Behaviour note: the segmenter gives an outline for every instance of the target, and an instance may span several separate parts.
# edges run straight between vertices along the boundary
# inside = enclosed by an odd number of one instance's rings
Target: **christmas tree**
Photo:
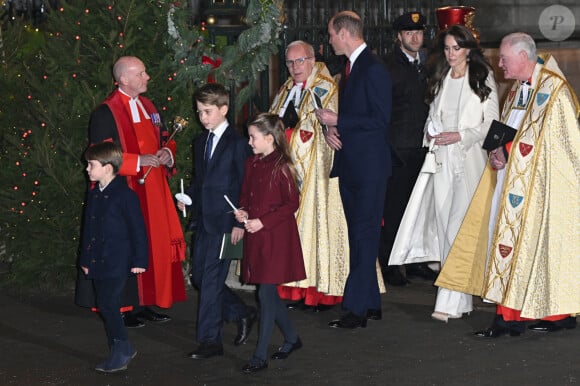
[[[59,8],[48,12],[46,19],[37,29],[16,18],[3,32],[0,47],[2,62],[0,85],[3,103],[0,107],[2,182],[0,205],[3,211],[0,226],[0,262],[11,265],[10,272],[2,274],[2,282],[22,286],[51,289],[74,284],[75,268],[84,198],[87,185],[82,154],[88,143],[87,126],[90,113],[115,87],[111,70],[114,61],[125,54],[141,57],[151,78],[147,95],[155,102],[169,127],[174,116],[181,115],[192,123],[175,138],[178,144],[178,177],[189,178],[183,173],[191,170],[190,145],[193,132],[199,129],[195,124],[191,102],[191,91],[186,88],[176,94],[170,69],[171,55],[167,42],[167,14],[173,6],[173,2],[133,0],[103,1],[61,1]],[[175,189],[179,183],[176,178],[171,184]]]
[[[177,191],[180,179],[189,180],[191,171],[191,139],[200,129],[192,107],[191,96],[195,88],[213,77],[222,83],[230,85],[237,96],[239,108],[255,91],[255,84],[260,72],[266,69],[271,55],[277,52],[283,5],[283,0],[248,0],[246,19],[249,25],[233,46],[215,47],[206,44],[203,26],[189,26],[190,15],[185,3],[157,0],[103,0],[69,1],[61,0],[58,8],[48,12],[41,24],[33,26],[20,19],[3,21],[0,38],[0,94],[3,102],[0,106],[0,160],[3,164],[0,194],[2,213],[0,225],[0,282],[28,288],[52,289],[73,286],[76,270],[76,261],[85,191],[88,185],[82,155],[88,144],[87,127],[90,113],[115,87],[112,75],[112,65],[120,56],[131,55],[142,59],[150,76],[147,96],[155,102],[168,127],[175,116],[182,116],[190,123],[175,139],[178,145],[177,176],[169,183],[173,191]],[[10,265],[9,273],[1,273],[5,265]]]

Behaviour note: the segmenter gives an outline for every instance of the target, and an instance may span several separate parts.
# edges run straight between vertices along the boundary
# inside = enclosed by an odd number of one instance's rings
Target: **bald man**
[[[151,101],[140,94],[146,93],[149,79],[144,63],[138,57],[126,56],[118,59],[113,68],[113,75],[119,87],[92,113],[89,126],[89,142],[93,144],[105,141],[110,141],[120,144],[123,150],[123,162],[119,175],[125,177],[128,184],[138,195],[145,220],[149,242],[149,269],[138,277],[139,305],[132,313],[125,313],[125,324],[129,327],[140,327],[144,325],[143,321],[164,322],[170,320],[169,316],[158,313],[146,306],[157,306],[168,309],[175,301],[185,301],[185,286],[181,263],[185,257],[185,243],[181,226],[174,205],[173,197],[168,185],[168,178],[175,173],[174,165],[176,145],[174,141],[166,142],[168,135],[157,110]],[[138,183],[151,168],[143,184]]]

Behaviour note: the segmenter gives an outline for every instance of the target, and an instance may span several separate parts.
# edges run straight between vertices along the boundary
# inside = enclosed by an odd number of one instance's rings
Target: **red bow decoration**
[[[204,55],[202,57],[202,64],[207,65],[211,65],[213,69],[218,68],[222,63],[222,62],[221,58],[213,59],[208,56]],[[210,83],[215,83],[215,78],[210,74],[209,76],[208,74],[207,82]]]

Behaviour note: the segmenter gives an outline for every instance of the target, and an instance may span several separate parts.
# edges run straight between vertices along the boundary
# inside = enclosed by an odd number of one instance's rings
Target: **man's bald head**
[[[140,94],[147,91],[147,83],[150,78],[146,71],[145,66],[139,58],[132,56],[123,56],[116,61],[113,67],[113,75],[119,86],[119,88],[130,96],[134,98]]]

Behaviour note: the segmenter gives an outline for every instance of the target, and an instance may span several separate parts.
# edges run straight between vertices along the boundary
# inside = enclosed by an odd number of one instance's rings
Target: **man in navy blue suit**
[[[317,109],[317,116],[321,123],[328,126],[326,140],[336,153],[330,177],[338,177],[341,196],[347,221],[350,247],[350,271],[344,293],[343,305],[344,313],[341,318],[330,322],[329,327],[350,329],[367,326],[367,319],[381,320],[381,304],[376,269],[377,252],[379,247],[381,223],[387,180],[391,172],[391,155],[387,137],[390,122],[392,98],[392,85],[390,76],[382,61],[368,48],[363,37],[363,22],[359,15],[352,11],[342,11],[333,16],[328,23],[329,41],[336,54],[348,56],[347,65],[341,79],[339,91],[339,109],[338,114],[326,109]]]
[[[255,308],[246,306],[243,302],[225,283],[231,260],[221,260],[219,257],[224,234],[231,233],[231,242],[236,243],[242,240],[244,233],[243,224],[237,223],[223,195],[227,195],[233,203],[237,204],[243,179],[245,160],[251,151],[246,139],[242,137],[226,119],[229,103],[229,92],[220,84],[210,83],[202,86],[193,94],[201,124],[207,129],[194,140],[194,164],[195,178],[187,193],[192,196],[193,206],[193,221],[197,223],[192,242],[192,283],[199,291],[199,304],[197,330],[197,339],[199,346],[187,356],[194,359],[203,359],[223,355],[222,330],[224,322],[238,322],[238,333],[234,341],[235,346],[245,343],[257,314]],[[182,211],[185,205],[180,202],[177,207]]]

